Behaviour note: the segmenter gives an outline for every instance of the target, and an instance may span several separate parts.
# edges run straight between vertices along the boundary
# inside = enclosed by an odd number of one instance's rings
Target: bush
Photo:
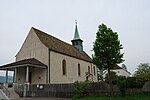
[[[127,79],[125,76],[118,76],[117,79],[117,84],[121,93],[122,96],[124,97],[126,95],[126,91],[128,86]]]
[[[145,81],[138,80],[136,77],[128,77],[127,79],[128,83],[128,87],[131,88],[142,88],[145,82]]]
[[[86,96],[90,86],[88,82],[87,81],[81,82],[76,81],[74,84],[74,87],[75,97],[77,97],[77,98]]]

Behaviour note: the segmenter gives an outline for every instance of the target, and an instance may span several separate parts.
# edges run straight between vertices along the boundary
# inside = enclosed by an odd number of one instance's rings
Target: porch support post
[[[13,80],[15,84],[16,82],[16,78],[17,72],[17,68],[15,68],[14,71],[14,79]]]
[[[4,85],[7,89],[8,87],[8,69],[6,69],[5,81]]]
[[[24,85],[23,93],[23,97],[26,97],[27,95],[28,88],[29,86],[28,87],[29,83],[28,85],[29,81],[29,66],[26,66],[26,81],[25,79],[26,83]]]
[[[29,66],[27,66],[26,69],[26,81],[28,84],[29,80]]]
[[[5,82],[6,84],[8,81],[8,69],[6,69],[6,71]]]

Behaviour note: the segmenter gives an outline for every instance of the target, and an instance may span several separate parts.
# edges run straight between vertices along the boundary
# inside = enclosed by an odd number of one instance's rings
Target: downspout
[[[50,83],[50,73],[51,75],[50,70],[50,48],[49,51],[49,62],[48,60],[49,64],[49,69],[48,67],[49,73],[49,85]]]
[[[92,80],[93,82],[93,73],[92,66],[92,62],[91,64],[91,68]]]

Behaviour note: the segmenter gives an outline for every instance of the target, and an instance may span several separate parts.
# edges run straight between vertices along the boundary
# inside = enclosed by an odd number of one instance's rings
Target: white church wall
[[[75,58],[65,55],[51,51],[50,54],[50,72],[51,74],[50,79],[52,84],[55,83],[55,84],[60,83],[74,83],[76,81],[85,81],[86,79],[86,74],[84,73],[88,72],[88,66],[90,66],[90,72],[92,68],[92,72],[91,72],[93,75],[93,65],[91,63]],[[62,70],[62,61],[65,60],[66,60],[66,75],[63,75]],[[81,76],[78,76],[78,64],[80,64],[81,72]],[[97,72],[95,76],[93,76],[93,81],[95,81],[96,83],[97,79]],[[92,81],[92,77],[90,80]]]

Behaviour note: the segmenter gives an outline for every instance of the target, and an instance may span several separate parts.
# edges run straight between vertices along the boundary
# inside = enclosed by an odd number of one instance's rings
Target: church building
[[[83,40],[80,38],[76,22],[75,29],[74,37],[71,41],[72,45],[65,42],[57,38],[38,29],[32,27],[27,36],[21,48],[17,54],[16,57],[16,61],[2,66],[0,66],[0,70],[6,70],[6,82],[7,84],[8,75],[8,71],[14,71],[14,83],[23,84],[23,83],[38,84],[58,84],[69,83],[73,83],[76,81],[83,81],[87,80],[93,82],[97,82],[97,70],[96,65],[93,64],[91,59],[84,50],[83,47]]]

